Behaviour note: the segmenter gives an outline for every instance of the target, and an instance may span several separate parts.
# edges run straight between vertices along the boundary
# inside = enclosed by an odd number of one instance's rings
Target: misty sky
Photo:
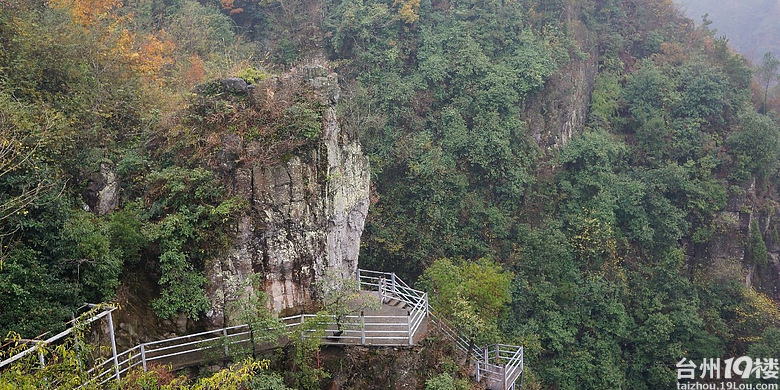
[[[688,17],[700,24],[705,13],[709,14],[708,19],[712,20],[711,28],[715,28],[718,36],[727,36],[731,45],[753,60],[758,62],[765,51],[772,51],[776,56],[780,56],[780,0],[676,0]]]

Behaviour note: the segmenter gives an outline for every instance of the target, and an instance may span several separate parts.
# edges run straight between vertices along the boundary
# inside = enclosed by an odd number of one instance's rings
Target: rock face
[[[752,287],[776,300],[780,298],[780,240],[777,233],[780,227],[776,217],[780,212],[780,204],[775,200],[778,194],[758,191],[755,178],[737,189],[730,196],[724,210],[718,213],[713,221],[714,234],[695,256],[705,262],[709,274],[717,280],[722,281],[738,279],[748,287]],[[768,258],[766,263],[756,264],[748,255],[751,244],[751,226],[755,223],[766,246]]]
[[[537,94],[529,97],[525,103],[523,116],[528,126],[528,134],[531,135],[541,149],[546,151],[562,148],[574,135],[581,133],[587,119],[591,95],[598,69],[596,38],[587,29],[582,21],[576,20],[581,13],[577,5],[564,6],[564,16],[574,35],[583,54],[581,58],[573,58],[569,65],[561,69],[546,82],[543,90]]]
[[[100,215],[105,215],[117,208],[119,204],[120,183],[114,166],[105,162],[101,162],[99,172],[92,172],[88,177],[88,186],[83,190],[82,197],[88,210]]]
[[[273,164],[255,165],[232,161],[229,153],[223,153],[221,165],[230,171],[233,192],[249,202],[250,210],[239,218],[234,244],[228,254],[207,264],[206,273],[210,282],[207,291],[213,306],[207,314],[209,326],[217,327],[229,323],[235,300],[253,292],[252,281],[268,295],[270,307],[277,311],[299,312],[312,304],[314,282],[329,270],[344,277],[352,277],[356,272],[361,236],[369,204],[369,164],[357,140],[343,133],[339,126],[335,105],[339,95],[337,76],[321,66],[309,66],[282,77],[298,78],[310,88],[324,109],[322,132],[316,146],[292,154]],[[234,150],[241,139],[222,139],[225,150]],[[253,88],[249,93],[274,93]],[[251,144],[241,146],[251,150]]]

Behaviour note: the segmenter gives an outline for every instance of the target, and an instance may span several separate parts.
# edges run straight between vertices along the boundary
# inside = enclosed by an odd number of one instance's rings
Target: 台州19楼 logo
[[[741,357],[725,359],[717,358],[707,358],[696,360],[684,358],[676,363],[677,373],[677,389],[688,390],[772,390],[780,390],[780,384],[778,372],[780,371],[780,358],[753,358],[746,356]]]

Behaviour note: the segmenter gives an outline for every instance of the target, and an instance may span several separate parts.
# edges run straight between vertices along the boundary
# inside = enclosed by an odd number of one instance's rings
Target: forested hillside
[[[371,199],[359,260],[362,267],[395,272],[439,297],[435,304],[475,339],[525,345],[525,387],[535,389],[667,389],[677,384],[675,364],[684,358],[780,357],[779,223],[780,130],[777,113],[755,95],[754,69],[705,26],[697,27],[669,0],[393,0],[125,0],[0,1],[0,332],[17,331],[27,338],[58,327],[83,301],[147,302],[137,315],[152,315],[172,326],[178,318],[202,328],[210,306],[205,268],[235,243],[240,216],[253,206],[242,200],[224,162],[246,163],[245,156],[226,147],[226,135],[256,141],[268,152],[250,163],[261,166],[303,155],[320,135],[325,109],[304,91],[290,88],[288,96],[268,86],[261,103],[232,93],[217,80],[234,76],[256,86],[316,59],[338,72],[341,95],[337,107],[344,133],[358,136],[371,163]]]

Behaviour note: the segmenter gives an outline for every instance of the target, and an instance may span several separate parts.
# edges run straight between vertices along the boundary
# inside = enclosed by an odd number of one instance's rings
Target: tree
[[[107,223],[99,220],[93,215],[82,210],[73,213],[65,223],[60,235],[61,256],[64,262],[76,270],[76,280],[87,302],[103,302],[112,298],[116,289],[119,285],[119,276],[122,269],[122,252],[111,245]]]
[[[326,330],[327,325],[331,320],[330,315],[325,311],[320,311],[313,317],[308,318],[291,332],[289,336],[291,342],[290,346],[293,350],[293,361],[295,365],[295,369],[292,374],[297,384],[296,388],[308,390],[320,389],[320,380],[327,378],[329,375],[319,364],[319,349]]]
[[[185,254],[175,249],[164,252],[160,257],[160,269],[162,274],[159,283],[162,288],[161,296],[152,302],[152,306],[160,318],[169,318],[179,313],[183,313],[192,319],[197,319],[200,314],[209,308],[210,304],[203,289],[207,281],[205,276],[193,267]]]
[[[341,270],[328,268],[322,276],[314,283],[318,298],[323,307],[323,310],[335,318],[337,329],[333,336],[337,337],[343,333],[342,327],[346,316],[368,309],[377,309],[379,304],[375,300],[361,294],[359,283],[354,277],[345,277],[341,272]]]
[[[768,116],[758,114],[754,111],[745,110],[739,114],[739,121],[736,125],[734,131],[726,140],[726,145],[729,149],[730,154],[733,158],[735,165],[731,172],[732,178],[739,181],[746,182],[753,176],[762,181],[766,180],[775,174],[780,164],[780,131],[777,123],[773,122]]]
[[[429,303],[477,345],[498,341],[498,318],[511,299],[510,286],[513,274],[504,270],[491,259],[485,258],[472,262],[443,258],[436,261],[426,269],[417,285],[429,293]]]
[[[745,260],[749,262],[753,266],[757,265],[761,266],[767,264],[769,257],[763,236],[758,225],[758,221],[754,219],[750,221],[749,238],[745,252]]]
[[[40,140],[30,146],[27,137],[17,134],[3,132],[0,136],[0,178],[21,170],[27,170],[32,165],[36,171],[35,161],[37,150],[40,145]],[[49,186],[45,181],[41,180],[36,184],[23,187],[10,196],[4,195],[0,200],[0,224],[11,216],[20,212],[37,200],[40,194]],[[15,125],[6,122],[6,114],[0,110],[0,127],[9,128]],[[0,230],[0,237],[4,237],[14,233],[9,231]],[[0,265],[2,265],[2,256],[0,256]]]
[[[765,114],[767,109],[766,104],[767,102],[768,92],[770,85],[777,77],[777,72],[780,65],[780,61],[770,52],[766,52],[763,56],[761,65],[758,70],[758,75],[759,81],[764,88],[764,95],[761,110],[761,112]]]
[[[268,299],[266,294],[262,291],[262,279],[260,274],[253,274],[242,285],[238,286],[236,293],[240,296],[227,304],[226,315],[231,321],[231,325],[239,325],[248,324],[252,341],[249,354],[254,357],[254,347],[259,343],[277,343],[279,337],[285,333],[286,329],[285,325],[267,305]],[[245,355],[247,351],[240,351]]]
[[[7,258],[15,242],[15,234],[20,230],[19,217],[27,217],[31,209],[46,196],[60,196],[62,188],[58,180],[58,172],[45,159],[52,151],[50,142],[59,138],[63,117],[56,111],[39,105],[25,104],[12,95],[2,90],[0,94],[0,156],[0,270],[2,270],[3,259]]]
[[[408,24],[412,24],[418,20],[420,16],[419,13],[420,4],[420,0],[394,0],[394,6],[399,6],[398,12],[401,18],[404,22]]]

